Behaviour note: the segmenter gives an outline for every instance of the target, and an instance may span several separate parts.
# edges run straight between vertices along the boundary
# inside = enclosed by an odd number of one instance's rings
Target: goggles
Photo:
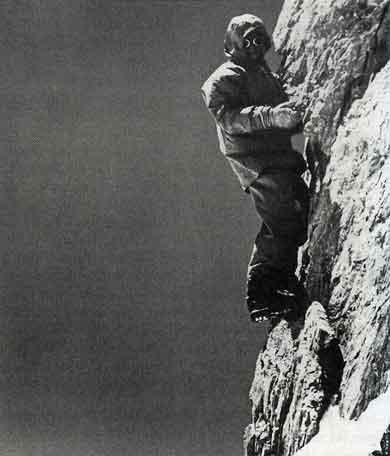
[[[262,40],[260,36],[256,36],[252,38],[245,38],[243,42],[243,46],[246,50],[247,49],[251,47],[258,47],[262,42]]]

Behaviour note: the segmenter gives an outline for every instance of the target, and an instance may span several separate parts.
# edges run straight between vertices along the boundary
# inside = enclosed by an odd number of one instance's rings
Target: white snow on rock
[[[343,419],[337,406],[332,406],[326,413],[320,424],[320,431],[318,435],[313,438],[309,444],[297,452],[295,456],[327,456],[331,455],[344,456],[367,456],[374,450],[380,450],[379,443],[386,429],[390,422],[390,389],[387,392],[371,402],[367,409],[356,421]]]

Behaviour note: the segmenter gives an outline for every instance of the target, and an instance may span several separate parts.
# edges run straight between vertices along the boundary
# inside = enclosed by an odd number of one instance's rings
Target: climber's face
[[[267,39],[264,35],[263,29],[259,28],[254,28],[256,29],[249,30],[243,37],[241,45],[243,51],[249,60],[256,61],[263,58],[268,49],[267,48]]]

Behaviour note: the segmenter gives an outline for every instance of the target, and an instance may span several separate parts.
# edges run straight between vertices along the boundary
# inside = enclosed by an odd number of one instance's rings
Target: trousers
[[[247,284],[247,303],[249,312],[272,305],[276,290],[285,289],[295,293],[299,286],[295,273],[299,247],[304,244],[307,238],[309,203],[308,187],[300,176],[292,171],[282,170],[277,170],[260,175],[253,184],[249,187],[249,191],[254,201],[255,207],[260,219],[260,228],[255,240],[252,254],[248,265]]]

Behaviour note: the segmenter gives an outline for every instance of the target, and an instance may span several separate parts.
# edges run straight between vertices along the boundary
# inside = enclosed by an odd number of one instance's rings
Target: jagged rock
[[[291,96],[301,105],[308,109],[312,116],[306,127],[306,132],[311,135],[312,141],[321,143],[321,152],[328,156],[339,125],[354,100],[361,97],[367,86],[372,73],[378,70],[389,56],[383,50],[388,37],[387,2],[380,0],[371,0],[364,3],[354,0],[286,0],[273,36],[276,48],[283,57],[283,71],[285,79],[290,88]],[[324,169],[320,156],[318,164]]]
[[[346,356],[346,365],[342,386],[342,409],[345,416],[356,417],[367,407],[368,402],[386,390],[389,385],[390,353],[389,347],[390,301],[390,239],[388,235],[390,226],[390,107],[388,103],[390,96],[390,65],[387,65],[376,77],[361,100],[354,103],[344,123],[339,129],[324,182],[329,189],[332,202],[341,208],[338,255],[334,259],[332,274],[333,289],[329,304],[329,309]],[[348,169],[348,173],[340,171]]]
[[[311,119],[306,128],[306,133],[313,144],[315,158],[313,211],[308,252],[307,285],[311,295],[326,305],[334,327],[340,340],[346,363],[343,380],[341,408],[346,416],[356,417],[364,410],[369,401],[385,390],[389,383],[390,360],[388,331],[389,325],[390,241],[387,235],[390,225],[390,167],[389,158],[390,136],[390,68],[386,64],[375,77],[375,73],[389,58],[390,21],[389,2],[374,0],[362,2],[347,0],[321,1],[286,1],[275,34],[275,40],[280,51],[284,56],[284,71],[293,96],[304,101],[311,113]]]
[[[381,449],[381,455],[384,456],[390,456],[390,424],[383,436],[380,443]]]
[[[291,97],[307,111],[305,133],[309,139],[308,158],[311,170],[312,205],[308,244],[303,256],[303,274],[310,297],[319,301],[327,309],[329,330],[339,341],[345,364],[340,387],[340,399],[337,409],[342,419],[359,419],[373,400],[388,391],[390,382],[390,115],[390,1],[370,0],[286,0],[274,34],[275,45],[282,56],[282,71]],[[290,325],[282,322],[270,334],[266,350],[259,358],[251,394],[254,405],[256,422],[264,420],[268,427],[268,444],[276,456],[292,454],[318,432],[321,418],[336,384],[326,386],[323,378],[318,380],[319,371],[328,372],[328,380],[337,377],[339,366],[333,369],[331,361],[325,361],[326,366],[320,366],[318,350],[316,363],[309,357],[298,357],[298,353],[304,351],[302,339],[304,333],[314,337],[313,333],[307,332],[308,314],[305,327],[297,338],[292,335]],[[247,432],[246,442],[255,441],[257,446],[253,454],[263,456],[253,426]],[[313,382],[317,407],[311,407],[306,392],[309,379]],[[389,421],[380,432],[385,435]],[[378,439],[377,450],[384,454]]]
[[[270,454],[292,454],[306,443],[317,432],[319,420],[339,386],[343,364],[334,332],[330,326],[324,308],[318,303],[313,303],[307,311],[304,323],[283,320],[270,332],[265,349],[259,356],[250,395],[252,403],[253,421],[246,434],[246,447],[248,456],[255,454],[263,456]]]

